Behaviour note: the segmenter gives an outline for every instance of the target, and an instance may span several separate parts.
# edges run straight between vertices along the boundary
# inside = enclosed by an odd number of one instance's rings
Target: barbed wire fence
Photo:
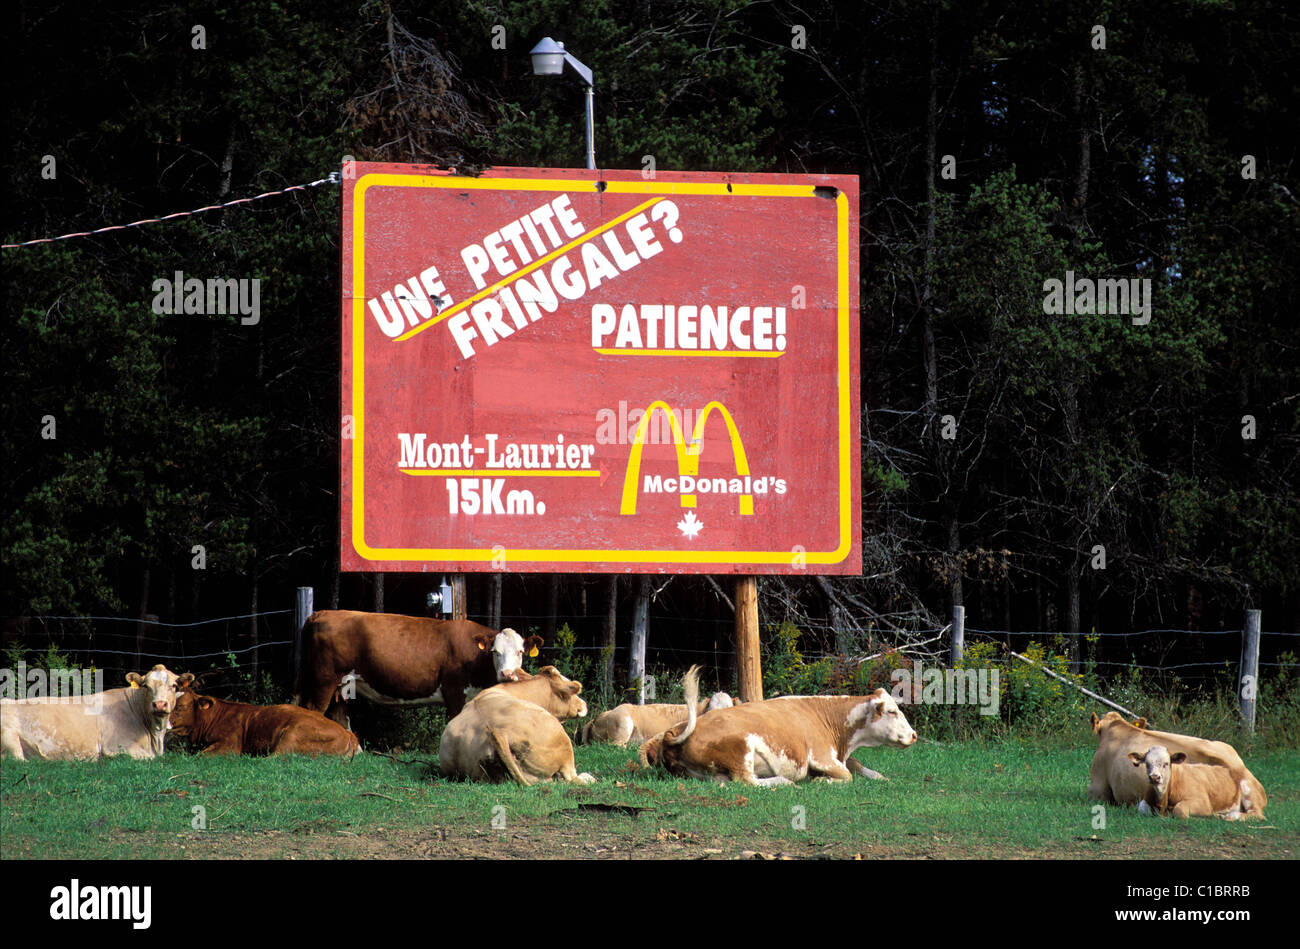
[[[294,651],[303,613],[291,608],[177,623],[134,617],[38,615],[9,620],[0,665],[12,669],[21,658],[31,667],[50,664],[50,648],[55,650],[54,662],[103,670],[106,689],[118,687],[127,672],[145,671],[160,662],[175,672],[192,672],[199,677],[200,688],[217,696],[244,700],[288,697],[294,690]],[[851,668],[891,653],[910,661],[943,665],[951,662],[953,640],[994,643],[1014,656],[1035,642],[1058,654],[1070,638],[1080,639],[1082,663],[1102,684],[1139,672],[1164,689],[1175,685],[1216,688],[1240,682],[1245,661],[1246,629],[1198,630],[1159,628],[1123,632],[1083,633],[966,628],[954,617],[954,624],[905,630],[903,635],[871,625],[799,622],[800,661]],[[662,691],[674,693],[682,671],[696,662],[704,667],[706,677],[723,689],[734,683],[737,657],[731,618],[685,617],[667,611],[651,611],[646,668],[671,680]],[[559,612],[553,614],[505,613],[500,624],[525,633],[569,627],[576,639],[563,650],[554,638],[543,648],[543,665],[560,650],[594,678],[600,671],[608,647],[599,645],[599,616]],[[1300,633],[1259,629],[1255,669],[1271,672],[1299,668]],[[619,629],[613,651],[616,668],[627,670],[630,648],[625,629]],[[625,683],[592,683],[605,696],[621,696]],[[826,649],[827,643],[856,645],[858,649]],[[487,616],[471,612],[470,619],[485,621]],[[774,624],[765,624],[770,645]]]
[[[105,689],[122,687],[127,672],[145,672],[158,663],[175,672],[194,672],[201,689],[223,698],[265,698],[278,686],[287,685],[292,666],[292,650],[295,640],[293,608],[212,618],[188,623],[169,623],[150,618],[79,615],[36,615],[11,619],[7,626],[0,666],[14,670],[21,660],[29,668],[79,667],[103,671]]]

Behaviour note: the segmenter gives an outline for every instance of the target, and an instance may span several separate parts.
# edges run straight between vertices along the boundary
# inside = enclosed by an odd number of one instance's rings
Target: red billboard
[[[355,571],[536,571],[860,574],[859,414],[857,177],[499,168],[473,178],[421,166],[359,163],[345,166],[343,206],[341,565]]]

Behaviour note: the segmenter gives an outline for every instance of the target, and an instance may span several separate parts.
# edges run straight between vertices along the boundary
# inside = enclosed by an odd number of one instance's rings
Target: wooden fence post
[[[950,656],[950,665],[955,668],[964,656],[964,622],[965,606],[958,605],[953,607]]]
[[[297,588],[295,606],[295,641],[293,663],[293,674],[294,704],[298,704],[301,698],[297,691],[301,676],[302,654],[302,632],[307,620],[314,611],[314,588],[309,586],[302,586]]]
[[[1241,713],[1248,731],[1254,734],[1256,715],[1256,701],[1258,693],[1258,672],[1261,614],[1261,610],[1247,610],[1243,634],[1240,667],[1239,693]]]
[[[639,579],[634,605],[633,623],[629,667],[629,679],[638,685],[637,705],[645,704],[645,659],[648,634],[648,611],[651,589],[651,578],[644,574]]]
[[[763,701],[756,576],[739,576],[736,581],[734,602],[738,679],[739,694],[744,702]]]

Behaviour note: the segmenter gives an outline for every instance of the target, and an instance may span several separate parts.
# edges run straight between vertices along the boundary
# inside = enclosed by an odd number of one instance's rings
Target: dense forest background
[[[198,2],[181,7],[18,0],[8,12],[6,191],[0,226],[6,243],[119,224],[318,180],[348,157],[452,166],[583,166],[582,95],[576,81],[533,78],[527,51],[546,34],[561,40],[596,73],[596,148],[599,167],[732,171],[859,174],[861,191],[863,577],[760,580],[763,622],[793,619],[827,650],[859,648],[864,629],[881,642],[943,624],[956,603],[980,629],[1113,634],[1152,627],[1195,630],[1239,629],[1245,608],[1263,609],[1266,629],[1300,631],[1300,9],[1287,0],[1100,2],[943,0],[785,3],[724,0]],[[158,616],[165,624],[292,607],[295,586],[315,586],[317,605],[420,613],[437,576],[338,574],[339,354],[339,188],[328,185],[159,224],[4,251],[2,575],[0,601],[8,639],[40,640],[40,615]],[[584,645],[600,643],[613,601],[621,646],[639,582],[596,576],[470,577],[471,615],[549,634],[568,621]],[[261,279],[261,319],[155,315],[152,283],[175,273]],[[685,645],[726,647],[729,586],[700,578],[655,578],[655,616]],[[1151,279],[1151,319],[1044,313],[1044,280],[1077,276]]]

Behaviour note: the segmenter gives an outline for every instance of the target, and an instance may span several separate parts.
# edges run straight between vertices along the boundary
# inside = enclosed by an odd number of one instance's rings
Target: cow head
[[[195,677],[188,673],[178,676],[160,664],[155,666],[145,675],[134,673],[127,673],[126,680],[132,688],[148,690],[144,707],[156,724],[166,723],[176,704],[178,693],[187,687]]]
[[[177,734],[182,736],[190,734],[196,723],[198,713],[213,708],[214,702],[212,698],[205,696],[201,696],[189,691],[179,693],[170,717],[171,728]]]
[[[541,669],[538,677],[546,680],[551,688],[542,707],[561,720],[578,717],[585,717],[589,711],[586,702],[579,697],[583,685],[578,681],[568,679],[553,666],[546,666]]]
[[[519,680],[525,655],[536,657],[544,641],[540,636],[532,635],[526,640],[513,629],[505,628],[498,633],[488,643],[479,638],[478,643],[480,649],[490,648],[495,672],[499,682]]]
[[[882,687],[850,711],[847,722],[853,730],[849,746],[850,752],[857,747],[887,745],[898,747],[908,747],[916,742],[918,737],[893,698]]]
[[[1129,753],[1128,757],[1136,769],[1145,765],[1148,782],[1158,801],[1163,801],[1168,794],[1173,764],[1180,764],[1186,761],[1186,755],[1180,751],[1172,755],[1164,745],[1154,745],[1141,755],[1135,752]]]

